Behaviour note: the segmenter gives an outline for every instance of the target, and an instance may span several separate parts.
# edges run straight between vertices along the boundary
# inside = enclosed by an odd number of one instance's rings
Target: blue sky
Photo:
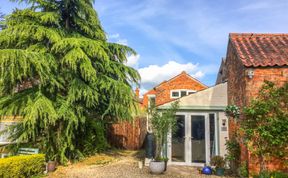
[[[225,57],[227,48],[228,36],[229,32],[252,32],[287,33],[288,29],[288,13],[287,15],[288,4],[288,0],[239,0],[235,1],[229,0],[95,0],[95,7],[105,30],[110,41],[129,45],[137,51],[138,55],[129,57],[128,65],[132,66],[138,69],[142,77],[142,93],[153,86],[162,81],[168,79],[184,70],[207,85],[214,85],[218,70],[222,57]],[[5,13],[9,13],[16,7],[20,7],[16,3],[12,3],[7,0],[2,0],[1,11]]]

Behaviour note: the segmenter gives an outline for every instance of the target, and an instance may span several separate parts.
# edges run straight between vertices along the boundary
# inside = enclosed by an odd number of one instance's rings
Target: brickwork
[[[199,81],[190,76],[185,72],[182,72],[182,73],[167,81],[162,82],[161,84],[157,86],[153,89],[149,91],[143,95],[143,104],[146,108],[148,105],[148,96],[153,94],[154,96],[155,94],[155,99],[156,105],[159,105],[175,100],[170,97],[170,91],[173,90],[185,89],[189,90],[193,90],[197,91],[202,90],[207,88],[207,86],[206,86]]]
[[[242,109],[243,107],[248,105],[251,100],[257,96],[260,89],[266,80],[276,83],[278,86],[282,86],[286,82],[288,82],[288,65],[281,66],[255,67],[245,67],[245,65],[241,62],[244,61],[243,56],[240,58],[230,39],[229,39],[226,62],[227,75],[226,77],[228,81],[228,105],[234,104],[238,106]],[[248,161],[248,165],[250,173],[257,172],[259,171],[259,166],[258,159],[249,154],[246,147],[242,143],[241,148],[241,161]],[[267,165],[270,170],[281,170],[285,169],[283,163],[279,160],[274,159]],[[229,123],[229,136],[232,136],[236,129],[240,128],[238,127],[232,119]],[[248,76],[248,71],[253,70],[254,74],[251,79]],[[245,119],[242,114],[239,119]]]

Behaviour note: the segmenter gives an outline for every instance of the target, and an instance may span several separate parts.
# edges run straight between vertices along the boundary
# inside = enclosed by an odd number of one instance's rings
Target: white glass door
[[[173,133],[172,134],[171,158],[171,161],[174,162],[186,162],[185,145],[185,138],[186,133],[185,128],[185,115],[176,115],[176,127]]]
[[[206,163],[209,163],[210,159],[210,131],[209,124],[208,113],[178,113],[175,117],[177,120],[176,128],[174,132],[168,135],[168,156],[170,164],[181,165],[188,165],[201,166]]]

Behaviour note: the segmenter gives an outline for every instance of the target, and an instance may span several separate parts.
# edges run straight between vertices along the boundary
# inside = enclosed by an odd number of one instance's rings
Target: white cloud
[[[140,57],[140,55],[138,54],[136,55],[131,55],[127,57],[127,60],[126,65],[134,68],[138,68],[138,64]]]
[[[118,39],[120,36],[120,34],[118,33],[115,34],[107,35],[107,38],[110,39]]]
[[[139,92],[140,98],[143,98],[143,95],[148,92],[148,90],[142,87],[140,89],[140,94]]]
[[[118,39],[118,41],[116,43],[128,46],[128,40],[126,39]]]
[[[201,71],[199,71],[194,74],[192,74],[192,77],[197,78],[202,78],[205,74]]]
[[[107,35],[107,39],[112,42],[117,43],[122,45],[126,45],[127,47],[128,43],[128,40],[124,38],[121,38],[119,33],[114,33],[116,34],[112,34],[108,35],[110,34]]]
[[[161,66],[157,65],[151,65],[147,67],[141,68],[138,70],[141,76],[141,81],[142,87],[146,88],[144,89],[149,89],[154,86],[164,81],[164,80],[168,80],[173,77],[179,74],[183,71],[185,71],[195,78],[200,78],[204,76],[204,73],[198,69],[198,64],[187,63],[185,64],[181,64],[174,61],[169,61],[168,63]]]

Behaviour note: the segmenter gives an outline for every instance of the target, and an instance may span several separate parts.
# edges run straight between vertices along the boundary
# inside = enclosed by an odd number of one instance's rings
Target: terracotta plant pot
[[[47,170],[48,172],[52,172],[56,170],[56,168],[57,162],[55,161],[48,161],[47,166]]]
[[[163,161],[151,161],[149,165],[150,172],[154,174],[162,174],[165,170],[165,162]]]

